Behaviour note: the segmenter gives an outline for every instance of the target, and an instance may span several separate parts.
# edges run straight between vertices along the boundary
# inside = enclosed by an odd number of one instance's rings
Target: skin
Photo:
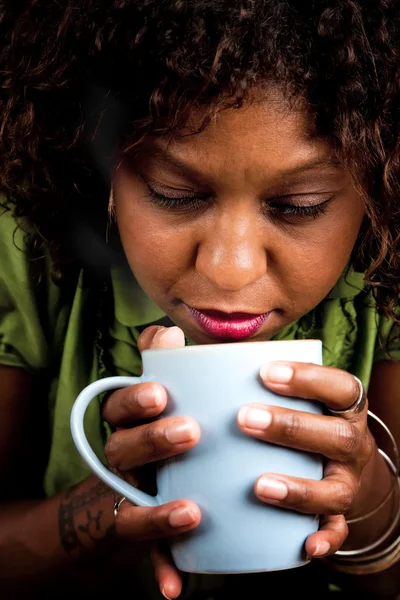
[[[363,205],[346,174],[337,164],[332,166],[332,154],[328,146],[310,134],[307,119],[301,111],[288,111],[279,102],[259,102],[242,110],[227,111],[199,136],[178,137],[169,144],[162,140],[149,140],[139,157],[125,156],[114,176],[115,209],[120,235],[131,269],[147,293],[164,309],[178,327],[147,327],[138,340],[139,349],[184,346],[184,333],[199,343],[219,342],[207,336],[191,318],[184,304],[227,311],[273,312],[252,339],[266,339],[319,303],[337,281],[348,260],[364,216]],[[83,572],[91,594],[95,583],[104,593],[107,573],[118,573],[111,581],[111,591],[125,573],[132,579],[136,557],[147,553],[149,540],[156,579],[163,594],[171,599],[179,596],[183,582],[163,546],[163,540],[195,528],[202,518],[198,505],[184,498],[155,508],[135,507],[124,501],[114,522],[114,493],[94,477],[51,498],[27,497],[27,489],[17,490],[14,482],[21,481],[21,471],[43,478],[35,451],[19,457],[18,449],[41,399],[36,397],[32,377],[20,369],[1,367],[2,417],[0,424],[0,463],[6,466],[0,474],[0,488],[5,491],[0,508],[0,577],[14,594],[17,585],[24,586],[24,594],[33,590],[83,585]],[[283,508],[322,515],[321,529],[307,538],[304,548],[310,557],[326,557],[344,545],[355,548],[377,540],[394,517],[397,497],[375,517],[348,532],[345,518],[365,514],[386,497],[392,480],[367,428],[366,410],[349,418],[313,415],[264,405],[241,407],[236,420],[242,432],[267,442],[317,452],[326,457],[323,481],[308,481],[264,472],[253,485],[260,502],[278,504]],[[103,418],[116,428],[105,449],[111,468],[133,484],[141,486],[139,467],[185,452],[198,443],[202,434],[197,423],[188,416],[150,420],[162,413],[167,403],[167,392],[158,383],[145,383],[114,392],[103,406]],[[356,400],[359,390],[352,375],[336,369],[298,363],[272,363],[260,373],[265,386],[283,395],[313,398],[333,408],[347,408]],[[373,370],[369,400],[372,409],[388,423],[395,422],[400,396],[398,392],[399,364],[379,363]],[[166,210],[151,199],[146,177],[159,194],[181,196],[201,194],[202,201],[191,208]],[[333,198],[318,217],[289,215],[279,204],[310,205]],[[301,172],[297,169],[317,160],[320,166]],[[171,156],[187,165],[172,168]],[[388,575],[384,571],[384,590],[388,585]],[[99,568],[99,557],[104,559],[104,568]],[[398,575],[392,589],[399,589]],[[372,582],[368,580],[367,592],[372,591]]]
[[[183,346],[183,332],[198,344],[221,342],[204,332],[192,318],[187,306],[229,312],[271,313],[262,327],[249,340],[268,340],[277,332],[315,307],[330,291],[346,267],[364,216],[364,203],[327,144],[310,134],[310,125],[304,111],[288,111],[282,104],[263,100],[240,110],[223,111],[201,134],[176,136],[173,140],[149,139],[137,156],[123,156],[115,173],[113,187],[116,219],[127,260],[140,285],[178,326],[169,330],[151,327],[140,336],[139,348]],[[284,476],[261,474],[253,489],[261,501],[324,516],[321,529],[306,540],[306,551],[311,558],[332,554],[343,544],[348,532],[343,514],[350,515],[365,472],[381,468],[373,439],[367,430],[366,411],[352,419],[311,415],[277,407],[243,406],[236,420],[243,432],[263,440],[319,453],[327,457],[323,481],[305,481]],[[186,451],[200,440],[199,426],[189,417],[169,418],[112,434],[105,449],[110,464],[126,478],[137,466]],[[260,372],[265,385],[278,393],[317,399],[332,408],[347,408],[355,402],[360,391],[353,377],[341,370],[299,363],[273,363]],[[146,418],[161,413],[166,403],[166,392],[158,384],[143,384],[113,393],[104,408],[104,418],[117,427],[143,416],[143,400],[147,401]],[[132,538],[144,535],[145,523],[162,509],[135,508],[124,502],[117,519],[117,532]],[[180,575],[156,545],[153,555],[156,576],[163,594],[172,599],[180,593]],[[198,525],[201,517],[198,507],[186,501],[169,521],[190,529]],[[287,214],[293,204],[299,207],[325,205],[315,217],[306,214]],[[384,468],[384,490],[389,486]]]
[[[165,140],[150,140],[137,159],[125,159],[116,172],[114,183],[115,210],[123,246],[132,271],[142,287],[185,333],[198,343],[215,343],[215,339],[204,333],[188,314],[187,306],[203,309],[216,309],[226,312],[272,313],[263,327],[252,339],[266,340],[288,324],[308,312],[324,298],[339,278],[347,262],[357,236],[364,213],[363,202],[352,185],[348,174],[337,164],[330,148],[310,135],[308,122],[302,111],[288,111],[276,102],[259,102],[241,110],[227,110],[200,135],[176,137],[170,144]],[[287,204],[300,206],[322,205],[325,200],[326,213],[317,217],[284,215]],[[173,198],[187,197],[200,198],[193,207],[188,200],[182,207],[165,208],[151,197],[149,186],[157,193]]]

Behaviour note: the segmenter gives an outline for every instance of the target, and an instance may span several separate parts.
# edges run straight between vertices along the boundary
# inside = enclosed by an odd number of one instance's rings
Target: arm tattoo
[[[60,503],[58,515],[59,535],[62,546],[69,555],[79,560],[87,547],[91,545],[91,555],[99,553],[106,549],[114,535],[115,529],[114,522],[104,518],[103,510],[95,508],[96,503],[103,498],[114,494],[104,483],[98,482],[93,488],[79,493],[76,486],[66,492]]]

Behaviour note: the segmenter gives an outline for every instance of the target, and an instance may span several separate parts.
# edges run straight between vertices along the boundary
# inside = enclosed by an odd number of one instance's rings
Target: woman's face
[[[134,161],[127,156],[116,171],[114,179],[114,195],[117,222],[124,250],[133,273],[144,290],[194,342],[201,343],[246,340],[268,340],[282,328],[311,310],[327,295],[340,276],[347,263],[358,234],[364,213],[363,203],[345,170],[337,163],[331,150],[325,143],[310,135],[306,117],[301,111],[287,111],[277,102],[265,101],[239,109],[226,110],[200,134],[175,137],[172,141],[155,138],[148,141]]]

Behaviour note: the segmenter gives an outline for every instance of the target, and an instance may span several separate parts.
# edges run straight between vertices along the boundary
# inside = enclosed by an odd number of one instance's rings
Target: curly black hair
[[[65,227],[72,214],[98,215],[99,223],[106,219],[110,168],[110,145],[100,143],[105,130],[99,124],[108,122],[108,133],[119,132],[116,142],[122,149],[139,143],[149,133],[178,132],[193,107],[201,106],[205,114],[204,127],[214,112],[228,106],[240,108],[256,87],[278,86],[288,98],[305,100],[313,116],[318,135],[325,137],[349,170],[366,200],[366,217],[351,259],[357,268],[366,272],[366,281],[372,287],[381,312],[397,320],[395,312],[400,290],[400,142],[400,70],[399,66],[400,0],[162,0],[29,0],[0,0],[0,190],[17,217],[23,217],[32,227],[34,245],[50,248],[55,274],[65,275],[73,263]],[[106,119],[121,114],[119,122]]]

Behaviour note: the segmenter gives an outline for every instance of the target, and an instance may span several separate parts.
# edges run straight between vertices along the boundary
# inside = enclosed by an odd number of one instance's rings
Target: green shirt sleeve
[[[393,320],[383,316],[380,316],[379,321],[378,332],[375,349],[374,358],[374,362],[385,360],[400,361],[400,326],[393,322]],[[400,306],[397,309],[397,314],[400,315]]]
[[[48,363],[49,352],[48,345],[41,326],[35,290],[35,283],[32,274],[32,264],[28,258],[25,241],[25,233],[17,225],[10,211],[2,211],[0,215],[0,364],[21,367],[33,372],[46,367]]]

